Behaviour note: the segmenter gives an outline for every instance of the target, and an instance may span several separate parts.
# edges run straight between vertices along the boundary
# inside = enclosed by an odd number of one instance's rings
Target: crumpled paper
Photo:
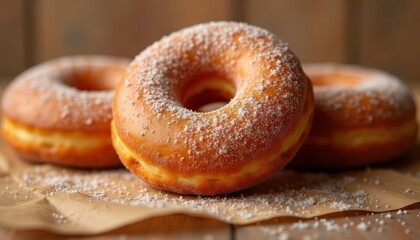
[[[267,181],[250,189],[227,195],[212,197],[178,195],[154,189],[125,169],[100,170],[84,170],[60,167],[47,164],[30,164],[22,160],[11,150],[0,141],[0,224],[20,229],[43,229],[64,234],[94,234],[104,232],[148,218],[174,214],[183,214],[210,218],[233,224],[247,224],[279,217],[308,218],[347,211],[366,211],[377,212],[390,211],[420,202],[420,143],[407,155],[391,163],[373,167],[337,172],[304,172],[293,170],[280,171]]]

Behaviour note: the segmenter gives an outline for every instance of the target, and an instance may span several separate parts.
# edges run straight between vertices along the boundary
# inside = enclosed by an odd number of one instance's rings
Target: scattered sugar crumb
[[[294,229],[300,229],[298,230],[307,229],[310,227],[310,224],[305,222],[300,221],[296,223],[293,223],[291,226],[292,231]]]
[[[291,236],[287,233],[280,233],[279,237],[277,238],[280,240],[291,240]]]
[[[215,238],[215,236],[211,234],[207,234],[204,236],[204,240],[214,240]]]
[[[364,231],[367,231],[369,229],[369,225],[367,223],[363,222],[362,222],[357,225],[357,229]]]
[[[66,222],[67,220],[68,219],[64,216],[58,213],[53,212],[52,215],[52,216],[57,222],[62,223]]]
[[[365,205],[372,199],[362,190],[350,191],[346,189],[354,182],[354,178],[344,176],[334,177],[321,173],[296,173],[292,171],[282,171],[274,176],[264,184],[264,188],[257,187],[234,194],[210,197],[204,196],[181,196],[153,189],[143,182],[136,176],[125,170],[89,171],[84,171],[61,169],[53,169],[40,165],[27,172],[16,173],[16,178],[20,179],[22,188],[34,188],[42,184],[48,190],[44,193],[50,197],[58,192],[83,194],[91,197],[92,201],[96,200],[131,206],[141,206],[153,208],[181,208],[218,217],[229,222],[239,219],[250,219],[279,214],[286,214],[294,216],[303,216],[309,214],[316,214],[319,207],[326,207],[332,210],[355,209],[368,209]],[[333,222],[324,221],[318,222],[325,225],[327,229],[332,230],[338,228]],[[303,221],[293,226],[299,228],[310,227]],[[286,180],[298,177],[299,181],[293,183]]]

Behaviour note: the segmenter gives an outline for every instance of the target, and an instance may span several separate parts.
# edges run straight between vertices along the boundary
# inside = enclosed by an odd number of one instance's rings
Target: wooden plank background
[[[13,75],[21,71],[25,68],[26,63],[24,33],[25,35],[24,23],[25,21],[23,0],[0,0],[0,76],[5,75]]]
[[[384,69],[410,81],[420,81],[420,71],[418,65],[420,57],[420,1],[410,0],[275,0],[162,0],[150,1],[122,0],[118,1],[106,0],[92,0],[88,1],[78,0],[0,0],[0,77],[13,76],[32,65],[57,56],[79,54],[109,54],[132,57],[154,41],[171,32],[193,24],[215,20],[233,20],[246,22],[266,28],[288,41],[292,49],[304,62],[329,61],[360,64]]]

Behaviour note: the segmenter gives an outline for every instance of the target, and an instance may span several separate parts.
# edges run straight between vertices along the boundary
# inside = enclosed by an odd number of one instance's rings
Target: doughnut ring
[[[304,69],[314,85],[315,103],[315,112],[313,126],[308,138],[293,161],[291,165],[300,167],[333,168],[359,166],[389,161],[409,150],[416,142],[418,127],[416,120],[416,109],[414,101],[407,87],[396,77],[382,71],[358,66],[321,63],[304,65]]]
[[[284,167],[295,154],[307,136],[312,121],[313,109],[313,97],[312,86],[303,71],[298,60],[283,41],[267,31],[260,28],[240,23],[228,22],[213,22],[190,27],[174,33],[153,44],[135,58],[128,68],[126,79],[117,87],[113,108],[112,137],[114,146],[124,165],[131,171],[156,188],[184,194],[212,195],[233,192],[255,185],[269,177],[273,172]],[[196,110],[206,103],[227,101],[223,107],[209,111],[200,112]]]
[[[129,61],[122,58],[99,56],[75,56],[54,59],[28,69],[15,78],[11,84],[5,90],[2,101],[2,132],[4,140],[22,156],[28,160],[36,162],[46,162],[75,167],[108,167],[121,164],[113,148],[110,135],[110,124],[112,116],[112,106],[113,90],[122,78]]]

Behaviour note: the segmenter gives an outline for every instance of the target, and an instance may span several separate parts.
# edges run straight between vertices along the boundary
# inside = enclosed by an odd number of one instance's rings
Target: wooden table
[[[221,239],[420,239],[420,204],[407,208],[408,213],[399,215],[397,211],[388,213],[352,215],[348,213],[323,218],[300,221],[282,218],[244,226],[236,226],[208,219],[192,217],[183,215],[175,215],[156,218],[147,220],[117,229],[107,233],[91,236],[64,236],[44,231],[36,230],[27,230],[23,231],[9,228],[4,228],[0,229],[0,239],[118,239]],[[363,228],[368,225],[367,229]]]
[[[281,218],[254,224],[242,226],[237,226],[209,219],[180,215],[174,215],[150,219],[123,227],[106,233],[92,236],[65,236],[40,230],[21,230],[0,226],[0,239],[6,240],[11,239],[204,239],[208,240],[213,239],[420,239],[420,203],[401,210],[385,213],[356,213],[344,212],[325,217],[300,221],[295,219],[287,218]],[[420,83],[412,83],[417,101],[420,105]]]

